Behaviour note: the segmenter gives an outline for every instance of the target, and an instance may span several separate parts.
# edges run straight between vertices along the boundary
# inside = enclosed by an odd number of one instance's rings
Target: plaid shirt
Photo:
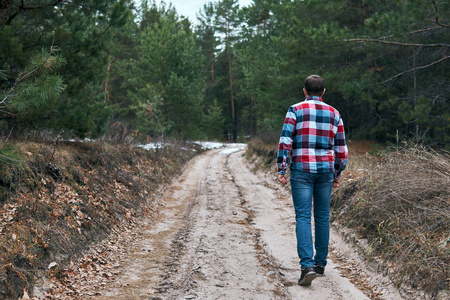
[[[347,163],[348,151],[345,139],[345,133],[342,119],[338,111],[334,108],[324,103],[320,97],[315,96],[306,98],[306,100],[289,107],[283,127],[278,148],[277,165],[279,174],[285,174],[290,154],[291,156],[291,170],[295,170],[313,173],[323,173],[334,172],[335,178],[339,178]]]

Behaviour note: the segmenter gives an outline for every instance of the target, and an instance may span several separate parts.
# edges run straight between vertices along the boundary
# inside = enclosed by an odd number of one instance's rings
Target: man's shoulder
[[[290,108],[294,110],[295,111],[303,110],[304,109],[308,109],[325,110],[330,111],[334,113],[339,116],[340,116],[340,114],[338,110],[329,104],[322,101],[301,101],[297,103],[290,106]]]
[[[339,111],[337,109],[330,105],[326,103],[324,103],[329,111],[331,111],[338,115],[339,115]]]
[[[290,106],[294,111],[297,111],[302,109],[307,108],[310,106],[310,105],[311,104],[306,101],[301,101],[299,102],[294,104]]]

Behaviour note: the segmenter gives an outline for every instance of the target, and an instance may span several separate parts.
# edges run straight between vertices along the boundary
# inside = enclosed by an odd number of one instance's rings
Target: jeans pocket
[[[290,177],[291,181],[300,182],[311,182],[312,178],[311,173],[300,171],[291,171],[291,175]]]

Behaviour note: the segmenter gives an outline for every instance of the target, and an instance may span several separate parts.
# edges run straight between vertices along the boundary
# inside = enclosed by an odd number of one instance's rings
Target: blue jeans
[[[291,184],[291,188],[296,218],[297,253],[300,259],[300,264],[302,269],[316,265],[325,266],[327,262],[330,226],[329,221],[331,192],[334,178],[333,173],[318,174],[292,170],[290,180]],[[314,244],[316,252],[315,257],[314,255],[311,226],[312,201],[314,204],[315,242]]]

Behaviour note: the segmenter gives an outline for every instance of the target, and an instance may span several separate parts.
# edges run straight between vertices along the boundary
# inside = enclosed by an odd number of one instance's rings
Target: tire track
[[[252,212],[243,206],[244,199],[230,172],[227,159],[230,154],[219,153],[212,158],[210,166],[206,169],[204,179],[200,183],[195,202],[191,215],[194,224],[188,240],[185,244],[186,251],[180,259],[182,265],[178,271],[172,278],[177,284],[164,295],[164,299],[286,299],[287,295],[277,275],[273,270],[273,262],[267,254],[257,231],[252,225]]]

